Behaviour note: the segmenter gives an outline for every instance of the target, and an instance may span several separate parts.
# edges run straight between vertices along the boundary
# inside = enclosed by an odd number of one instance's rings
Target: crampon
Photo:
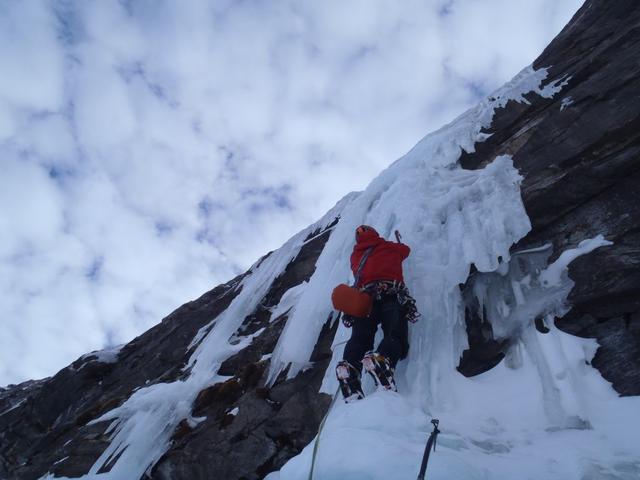
[[[394,378],[394,371],[386,357],[374,351],[371,351],[366,353],[362,361],[363,367],[372,377],[377,387],[381,387],[386,390],[398,391],[396,385]]]
[[[336,374],[344,400],[348,403],[357,400],[364,398],[364,394],[362,390],[361,383],[359,379],[359,373],[348,361],[340,361],[336,367]]]

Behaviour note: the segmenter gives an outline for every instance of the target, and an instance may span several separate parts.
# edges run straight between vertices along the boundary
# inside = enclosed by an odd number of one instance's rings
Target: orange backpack
[[[367,318],[371,312],[373,303],[373,299],[371,295],[356,288],[362,270],[366,262],[374,247],[371,247],[366,251],[361,260],[355,275],[354,286],[349,286],[345,284],[341,284],[334,288],[332,295],[332,301],[334,308],[348,315],[359,318]]]
[[[340,284],[332,291],[332,301],[334,308],[348,315],[359,318],[366,318],[371,312],[373,302],[371,295],[361,291],[358,289],[344,284]]]

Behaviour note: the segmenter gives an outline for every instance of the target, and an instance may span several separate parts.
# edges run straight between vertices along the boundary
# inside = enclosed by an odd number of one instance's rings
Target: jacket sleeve
[[[388,242],[391,246],[392,245],[394,250],[400,254],[403,260],[407,258],[409,256],[410,252],[410,247],[405,244],[401,243]]]

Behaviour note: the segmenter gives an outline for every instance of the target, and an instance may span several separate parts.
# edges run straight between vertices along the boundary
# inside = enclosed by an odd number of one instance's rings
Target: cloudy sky
[[[577,10],[583,0],[398,0],[321,1],[200,0],[0,1],[0,375],[0,385],[51,375],[85,352],[126,342],[150,327],[176,307],[247,269],[256,259],[323,214],[349,191],[363,189],[379,171],[412,147],[422,136],[446,123],[530,64]]]

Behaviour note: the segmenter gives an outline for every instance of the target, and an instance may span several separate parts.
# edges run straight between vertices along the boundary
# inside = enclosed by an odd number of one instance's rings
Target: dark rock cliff
[[[569,274],[575,285],[569,297],[572,310],[556,322],[558,327],[575,335],[597,339],[600,347],[592,363],[622,395],[640,395],[640,4],[634,0],[587,1],[570,23],[534,63],[535,68],[549,68],[548,84],[565,79],[563,90],[551,100],[529,94],[529,105],[512,102],[496,112],[488,140],[476,146],[476,153],[463,155],[461,162],[465,168],[480,168],[502,153],[510,154],[523,177],[522,196],[533,230],[515,246],[515,250],[552,243],[555,252],[551,260],[568,248],[575,248],[580,241],[602,233],[614,245],[599,249],[574,261],[570,266]],[[494,365],[508,344],[483,335],[477,321],[468,321],[471,349],[460,367],[466,373],[479,373]]]
[[[489,138],[460,160],[465,168],[481,168],[500,154],[509,153],[523,176],[522,196],[534,229],[513,250],[552,243],[555,256],[585,239],[603,232],[614,244],[575,260],[569,270],[575,286],[569,298],[573,308],[556,325],[575,335],[596,338],[600,347],[592,363],[622,395],[640,395],[640,129],[640,4],[634,0],[588,0],[568,25],[535,62],[535,68],[549,67],[549,83],[562,79],[568,81],[559,95],[550,100],[529,94],[529,104],[510,102],[496,113]],[[269,357],[285,324],[287,314],[272,320],[269,311],[288,289],[308,279],[332,230],[317,232],[273,284],[257,310],[244,319],[237,336],[260,333],[251,344],[223,363],[220,374],[232,377],[227,381],[201,391],[192,407],[193,416],[205,419],[195,426],[183,421],[173,433],[172,446],[145,477],[153,479],[258,479],[283,465],[312,439],[331,399],[317,391],[331,355],[330,346],[335,330],[328,318],[312,357],[313,366],[291,380],[280,379],[270,388],[264,387]],[[174,311],[158,325],[122,348],[115,363],[101,362],[97,355],[86,355],[50,378],[0,389],[0,479],[36,479],[50,471],[58,476],[77,477],[87,472],[107,446],[106,423],[88,423],[124,402],[135,390],[149,384],[178,380],[191,353],[189,346],[197,332],[215,319],[239,293],[241,276]],[[509,347],[509,339],[496,339],[472,311],[467,317],[470,345],[459,366],[464,375],[478,374],[496,365]]]

